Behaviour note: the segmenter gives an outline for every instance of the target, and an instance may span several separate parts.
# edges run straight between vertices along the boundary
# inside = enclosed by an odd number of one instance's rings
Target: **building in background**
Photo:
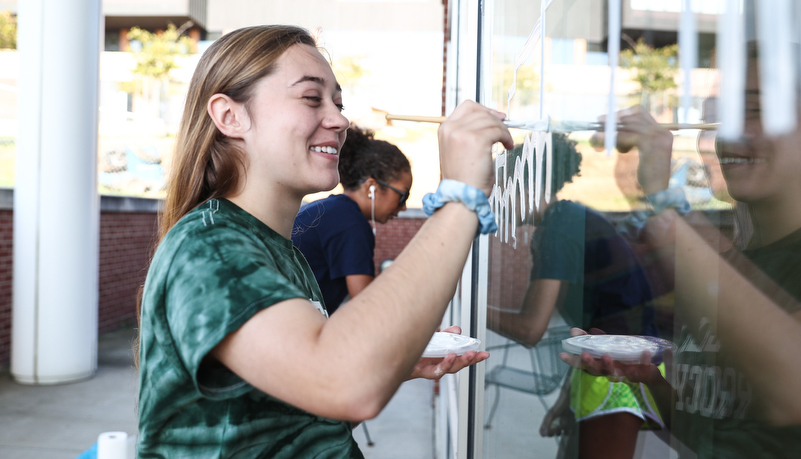
[[[441,115],[442,109],[444,3],[440,0],[355,1],[351,0],[311,0],[254,2],[242,0],[102,0],[105,23],[104,51],[101,56],[100,125],[98,158],[101,193],[142,195],[156,197],[161,183],[159,170],[166,166],[173,136],[181,115],[184,94],[199,54],[215,39],[229,30],[252,25],[272,23],[298,24],[312,31],[328,54],[344,90],[345,115],[357,124],[379,131],[378,136],[398,144],[412,160],[416,178],[409,206],[418,207],[423,194],[438,181],[435,126],[415,124],[388,127],[383,115],[389,113]],[[154,33],[165,30],[171,25],[183,29],[196,45],[196,54],[178,58],[179,66],[164,79],[142,78],[134,73],[135,63],[130,51],[137,51],[138,45],[128,40],[128,33],[134,26]],[[0,128],[7,127],[0,137],[10,137],[15,128],[16,98],[5,90],[0,100]],[[11,89],[16,86],[17,74],[14,56],[0,55],[0,83]],[[0,10],[17,11],[17,1],[0,1]]]
[[[133,27],[159,33],[172,25],[183,30],[195,45],[193,51],[199,53],[226,31],[255,24],[276,23],[298,24],[313,31],[328,54],[344,90],[345,115],[358,124],[378,131],[378,136],[399,145],[412,159],[415,181],[409,206],[418,207],[424,193],[438,182],[435,136],[436,126],[398,122],[389,127],[383,114],[442,115],[448,90],[455,91],[461,83],[447,75],[448,65],[457,61],[445,55],[451,36],[447,36],[449,0],[314,0],[276,1],[218,0],[102,0],[105,24],[104,51],[101,61],[101,108],[99,154],[101,192],[157,196],[161,181],[154,179],[166,161],[183,106],[183,95],[198,56],[179,57],[179,66],[164,80],[137,77],[130,52],[139,48],[127,38]],[[607,0],[574,0],[548,4],[555,17],[570,17],[570,21],[547,21],[543,60],[551,76],[545,85],[552,85],[550,115],[564,119],[574,119],[580,115],[577,102],[599,108],[605,104],[604,68],[608,65]],[[655,48],[677,44],[681,2],[656,2],[648,0],[622,0],[621,49],[631,48],[639,39]],[[517,52],[528,38],[527,18],[539,16],[541,1],[535,0],[515,6],[516,11],[505,13],[504,36],[492,45],[501,48],[499,55]],[[699,34],[698,68],[710,67],[717,16],[723,5],[719,0],[694,1]],[[13,58],[0,55],[0,137],[8,137],[14,128],[15,101],[11,90],[15,84]],[[534,65],[521,69],[519,91],[537,97],[539,79]],[[664,119],[677,118],[675,98],[666,93],[651,96]],[[699,81],[691,113],[698,118],[707,85]],[[572,84],[576,71],[598,72],[598,76],[580,87]],[[16,11],[18,1],[0,1],[0,10]],[[119,166],[127,157],[133,158],[131,170],[122,170]],[[631,85],[621,90],[634,94],[639,90]],[[515,107],[493,107],[511,113]],[[492,71],[509,73],[509,69],[498,67]],[[494,8],[503,8],[506,2],[496,2]],[[519,116],[531,117],[539,114],[523,113]],[[448,52],[455,53],[455,44]]]

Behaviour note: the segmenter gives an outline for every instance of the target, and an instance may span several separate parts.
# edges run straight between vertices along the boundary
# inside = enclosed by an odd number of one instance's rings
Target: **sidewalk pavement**
[[[133,330],[128,329],[105,334],[98,339],[98,370],[93,378],[77,383],[49,386],[28,386],[14,383],[8,373],[0,373],[0,459],[75,459],[95,444],[100,433],[121,430],[129,435],[129,449],[131,458],[137,430],[136,405],[138,382],[132,359]],[[434,403],[433,382],[425,380],[412,380],[404,383],[387,406],[378,417],[365,423],[374,446],[367,445],[364,426],[358,426],[353,433],[367,459],[434,459]],[[531,451],[531,457],[556,457],[554,440],[533,435],[545,411],[537,399],[529,394],[505,391],[501,399],[500,414],[493,423],[493,434],[484,440],[487,451]],[[638,447],[637,459],[675,458],[677,454],[650,433],[646,433]],[[497,454],[498,457],[514,457],[510,454]]]
[[[28,386],[15,383],[7,372],[0,372],[0,459],[75,459],[95,444],[100,432],[121,431],[129,435],[131,450],[137,431],[136,404],[138,381],[132,358],[133,330],[127,329],[101,335],[98,344],[98,369],[95,376],[85,381],[70,384],[47,386]],[[353,433],[367,459],[434,458],[433,385],[431,381],[416,380],[404,383],[383,412],[376,418],[366,422],[368,432],[375,446],[368,446],[363,427],[359,426]]]
[[[354,435],[366,459],[426,459],[435,457],[434,384],[429,380],[416,379],[403,383],[390,402],[376,418],[365,423],[374,446],[368,446],[363,425],[358,426],[354,431]]]
[[[132,360],[132,346],[133,331],[128,329],[102,335],[99,339],[98,350],[98,369],[95,376],[85,381],[63,385],[37,386],[21,385],[14,382],[7,372],[0,376],[0,457],[12,459],[73,459],[96,442],[99,434],[108,431],[123,431],[133,436],[137,430],[135,407],[138,383]]]

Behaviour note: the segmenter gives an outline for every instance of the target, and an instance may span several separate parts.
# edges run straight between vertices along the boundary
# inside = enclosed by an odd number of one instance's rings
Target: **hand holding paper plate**
[[[569,353],[579,355],[584,352],[588,353],[596,359],[609,354],[613,359],[625,363],[639,363],[642,355],[646,351],[650,352],[652,363],[659,364],[662,360],[662,355],[665,350],[674,350],[675,346],[672,342],[659,338],[647,336],[619,335],[591,335],[587,334],[568,338],[562,341],[562,348]]]
[[[482,343],[477,339],[453,333],[441,332],[435,332],[422,355],[423,358],[438,358],[447,356],[450,353],[461,355],[469,351],[477,351]]]

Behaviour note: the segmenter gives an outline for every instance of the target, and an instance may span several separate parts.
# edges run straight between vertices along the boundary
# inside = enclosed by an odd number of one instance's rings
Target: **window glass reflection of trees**
[[[697,69],[703,78],[694,102],[701,122],[718,122],[715,101],[745,96],[745,110],[732,114],[744,120],[742,133],[719,139],[714,130],[670,131],[666,124],[676,122],[677,93],[681,80],[670,72],[672,51],[663,62],[665,85],[648,92],[642,65],[617,87],[622,108],[635,102],[640,107],[621,110],[617,150],[606,155],[594,149],[604,141],[599,132],[571,132],[564,138],[581,157],[580,174],[555,195],[542,214],[518,212],[516,239],[491,238],[488,327],[518,343],[516,359],[524,363],[527,347],[540,342],[545,330],[560,320],[587,328],[594,324],[616,333],[658,334],[675,342],[677,351],[661,368],[644,359],[643,365],[625,366],[611,362],[594,362],[565,386],[567,397],[547,399],[551,406],[574,403],[573,417],[609,407],[592,399],[593,376],[614,373],[627,376],[640,412],[626,411],[639,421],[634,441],[644,441],[643,428],[666,424],[655,432],[668,443],[656,440],[640,451],[666,458],[682,450],[699,457],[791,457],[798,448],[801,398],[792,390],[800,381],[792,363],[798,349],[801,292],[796,281],[801,270],[801,164],[797,150],[801,136],[797,128],[772,134],[765,130],[766,118],[774,113],[765,90],[773,80],[760,64],[767,46],[781,48],[775,37],[757,42],[742,36],[748,56],[745,86],[737,93],[717,93],[718,79],[732,78],[713,69]],[[573,66],[565,71],[567,57],[550,58],[543,52],[526,63],[533,75],[530,100],[518,99],[531,113],[539,102],[563,119],[593,120],[605,111],[590,93],[600,77],[573,54]],[[535,402],[504,391],[491,430],[484,437],[485,458],[510,449],[522,457],[556,455],[555,449],[535,440],[544,415]],[[578,420],[578,453],[596,456],[611,437],[587,436],[587,431],[623,433],[626,422],[601,415]],[[641,48],[636,40],[622,55],[631,62],[670,50],[643,41]],[[675,2],[631,2],[632,8],[666,13]],[[577,209],[549,232],[549,214],[565,206]],[[552,53],[565,48],[563,30],[547,28]],[[559,431],[563,418],[552,412],[543,425],[544,433]],[[494,86],[493,103],[504,106],[508,78]],[[694,3],[698,13],[720,13],[720,2]],[[599,294],[598,290],[626,295],[645,292],[628,303]],[[537,58],[546,59],[546,73],[537,82]],[[604,320],[593,320],[593,312],[613,308],[618,314],[600,314]],[[513,119],[527,111],[512,104],[507,107]],[[505,76],[508,59],[499,59],[495,69]],[[572,264],[574,277],[553,274]],[[571,316],[566,305],[578,303],[581,314]],[[627,278],[637,280],[616,289],[608,286]],[[552,167],[563,157],[554,146],[552,154]],[[786,98],[797,102],[798,88],[786,92]],[[545,100],[537,100],[540,82],[545,83]],[[507,342],[491,333],[488,344]],[[798,48],[794,46],[789,62],[799,59]],[[782,18],[790,22],[796,13],[793,9]],[[558,318],[548,318],[550,310],[562,312]],[[548,303],[554,309],[527,306]],[[594,430],[589,421],[605,421]],[[556,265],[545,262],[549,256],[557,259]],[[668,96],[653,97],[659,90]],[[796,73],[795,64],[785,70]]]

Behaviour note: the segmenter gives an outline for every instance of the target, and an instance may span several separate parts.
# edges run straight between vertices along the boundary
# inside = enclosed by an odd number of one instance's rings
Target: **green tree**
[[[0,11],[0,49],[16,49],[17,31],[16,18],[8,11]]]
[[[493,87],[493,97],[497,100],[507,101],[509,88],[514,80],[515,88],[512,104],[516,104],[520,107],[527,107],[539,101],[540,81],[540,77],[532,65],[524,65],[516,69],[512,64],[507,63],[497,66],[493,66]]]
[[[135,27],[130,30],[127,36],[128,40],[139,42],[141,46],[138,50],[134,52],[136,63],[135,73],[160,79],[167,77],[172,69],[177,67],[176,56],[189,54],[193,45],[192,41],[186,36],[182,35],[183,31],[193,24],[187,23],[178,30],[174,24],[169,24],[167,30],[157,34]]]
[[[633,80],[641,86],[638,93],[642,98],[643,103],[648,109],[651,96],[661,94],[677,87],[675,76],[677,72],[677,59],[678,45],[674,44],[658,48],[654,48],[645,43],[641,38],[635,43],[631,43],[632,48],[620,52],[620,67],[627,69],[634,69]]]
[[[170,71],[178,67],[177,57],[190,54],[193,48],[193,41],[182,33],[194,24],[190,21],[178,28],[171,23],[165,31],[158,33],[154,33],[135,27],[130,30],[127,37],[132,42],[133,53],[136,63],[133,71],[136,76],[133,91],[128,88],[121,86],[127,92],[132,92],[134,97],[134,111],[164,119],[166,112],[166,104],[162,102],[167,98]]]

